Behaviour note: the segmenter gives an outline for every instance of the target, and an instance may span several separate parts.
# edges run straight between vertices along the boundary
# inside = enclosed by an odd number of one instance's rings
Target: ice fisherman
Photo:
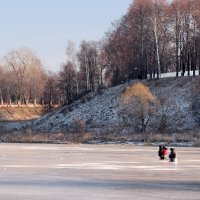
[[[167,147],[163,146],[159,146],[158,156],[159,156],[161,160],[162,160],[166,159],[167,153]]]
[[[175,162],[176,158],[176,153],[174,148],[170,148],[170,152],[171,151],[169,155],[170,162]]]
[[[163,146],[159,145],[161,146],[159,146],[158,155],[160,158],[161,159],[162,150]]]

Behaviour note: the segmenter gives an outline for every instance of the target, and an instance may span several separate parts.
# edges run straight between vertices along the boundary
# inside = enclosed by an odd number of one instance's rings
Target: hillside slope
[[[29,123],[29,128],[43,132],[49,132],[72,131],[76,129],[77,121],[81,120],[85,123],[87,131],[96,132],[121,131],[130,131],[134,132],[134,122],[127,121],[127,127],[120,125],[124,124],[123,118],[126,118],[126,113],[119,114],[121,98],[121,94],[127,86],[127,84],[123,84],[106,90],[102,90],[99,94],[93,93],[86,96],[82,99],[69,106],[66,106],[58,110],[33,121],[31,125]],[[194,100],[192,94],[193,88],[196,85],[198,77],[180,77],[178,78],[171,78],[149,81],[143,81],[158,98],[167,102],[152,119],[147,130],[152,130],[156,131],[159,130],[161,114],[164,112],[166,121],[167,130],[186,130],[198,127],[198,120],[199,111],[192,109]]]
[[[110,128],[118,124],[118,111],[120,100],[120,96],[125,85],[121,85],[116,87],[110,88],[101,92],[101,94],[97,94],[93,93],[86,96],[82,99],[70,106],[66,106],[53,113],[51,113],[33,122],[33,126],[38,130],[51,131],[71,131],[76,127],[74,127],[77,121],[80,120],[84,121],[88,130],[102,131]]]

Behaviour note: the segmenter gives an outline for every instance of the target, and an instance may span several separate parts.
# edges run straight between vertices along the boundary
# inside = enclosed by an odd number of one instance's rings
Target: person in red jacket
[[[167,147],[163,146],[162,149],[160,159],[162,160],[166,159],[167,153]]]
[[[166,158],[167,154],[167,147],[164,146],[163,149],[164,147],[163,152],[164,158]]]

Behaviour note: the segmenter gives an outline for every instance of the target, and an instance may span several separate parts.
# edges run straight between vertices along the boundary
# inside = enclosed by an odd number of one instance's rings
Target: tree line
[[[191,70],[195,76],[195,71],[200,69],[200,0],[174,0],[170,2],[165,0],[134,0],[130,6],[127,14],[114,24],[114,29],[107,33],[106,42],[104,48],[109,66],[110,77],[112,77],[112,83],[117,84],[122,81],[125,81],[127,77],[130,78],[147,78],[147,74],[152,78],[159,78],[161,73],[164,73],[172,71],[176,72],[176,76],[180,72],[184,75],[189,75]]]
[[[14,102],[19,104],[36,103],[42,103],[50,105],[57,104],[63,105],[70,104],[83,95],[92,91],[97,91],[104,87],[120,84],[131,79],[145,79],[149,76],[151,78],[160,78],[160,74],[174,71],[178,77],[179,72],[184,75],[196,75],[196,70],[200,70],[200,0],[175,0],[171,1],[163,0],[134,0],[130,5],[126,14],[112,24],[109,30],[105,34],[103,39],[99,41],[82,41],[77,50],[74,42],[69,41],[66,48],[66,60],[62,65],[60,72],[56,73],[47,73],[44,69],[43,65],[40,59],[29,49],[24,48],[11,51],[2,59],[2,64],[0,68],[0,100],[7,103]]]

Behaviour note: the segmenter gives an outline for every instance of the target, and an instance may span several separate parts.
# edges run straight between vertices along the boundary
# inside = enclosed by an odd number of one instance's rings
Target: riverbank
[[[28,129],[24,132],[17,132],[13,131],[13,132],[0,133],[0,142],[7,143],[36,143],[59,144],[134,144],[140,146],[156,146],[160,145],[173,146],[178,146],[193,147],[200,146],[200,135],[198,131],[195,132],[193,131],[182,133],[165,134],[151,133],[126,135],[122,135],[110,133],[105,134],[105,133],[100,134],[88,133],[80,133],[70,132],[61,133],[63,132],[55,133],[35,133]]]

